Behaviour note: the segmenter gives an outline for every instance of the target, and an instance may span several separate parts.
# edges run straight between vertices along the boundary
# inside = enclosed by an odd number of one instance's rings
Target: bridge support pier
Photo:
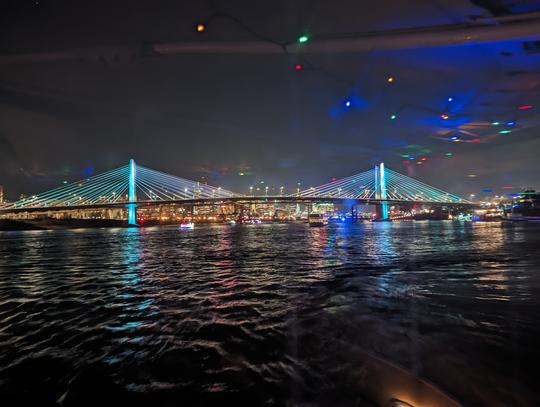
[[[375,204],[375,208],[376,218],[378,220],[387,220],[388,218],[388,213],[386,208],[386,214],[383,205],[385,204],[381,203],[379,204]]]

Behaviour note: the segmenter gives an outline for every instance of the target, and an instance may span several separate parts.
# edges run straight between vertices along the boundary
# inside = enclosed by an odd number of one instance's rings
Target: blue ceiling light
[[[514,121],[508,121],[504,124],[506,124],[506,126],[513,126],[517,123]]]
[[[454,101],[453,100],[453,98],[452,97],[448,97],[447,101],[450,102]]]
[[[351,105],[351,101],[349,100],[348,100],[345,102],[345,106],[348,107],[352,106]]]

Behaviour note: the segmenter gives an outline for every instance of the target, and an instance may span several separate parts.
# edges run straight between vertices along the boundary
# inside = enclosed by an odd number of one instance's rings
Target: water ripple
[[[407,222],[391,224],[342,224],[313,229],[303,225],[208,226],[182,232],[175,228],[115,229],[0,233],[0,404],[8,405],[32,402],[41,405],[93,405],[103,403],[213,405],[221,404],[354,406],[372,405],[369,396],[362,393],[360,384],[369,382],[360,368],[367,358],[386,360],[432,382],[468,405],[533,405],[540,394],[535,382],[539,353],[540,229],[529,225],[469,224],[446,222]]]

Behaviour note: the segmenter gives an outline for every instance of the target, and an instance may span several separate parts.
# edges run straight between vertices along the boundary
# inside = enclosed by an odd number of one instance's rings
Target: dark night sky
[[[293,40],[299,33],[309,32],[314,36],[452,24],[470,23],[474,18],[539,10],[539,1],[526,1],[512,8],[504,1],[431,0],[327,1],[144,1],[53,1],[3,1],[0,22],[0,182],[11,199],[22,193],[32,193],[125,164],[131,156],[143,165],[192,179],[208,178],[211,184],[242,192],[261,179],[274,186],[316,185],[366,170],[380,159],[393,169],[454,193],[485,195],[482,189],[493,189],[494,193],[516,192],[527,186],[539,188],[540,52],[526,53],[523,42],[540,40],[539,36],[497,42],[427,48],[372,50],[368,52],[313,54],[305,57],[319,70],[294,71],[297,56],[281,54],[189,54],[147,57],[124,50],[124,46],[140,47],[143,43],[199,41],[257,41],[253,35],[228,18],[215,19],[204,34],[196,34],[194,24],[211,16],[217,9],[236,18],[261,35],[279,42]],[[94,49],[86,58],[74,61],[8,63],[1,59],[10,55],[84,49]],[[491,121],[517,121],[510,134],[498,134],[504,126],[492,126]],[[421,164],[404,164],[402,154],[428,158]],[[519,110],[518,105],[533,105],[533,109]],[[348,109],[343,105],[349,97],[353,105]],[[386,80],[389,75],[396,79],[391,85]],[[462,142],[448,140],[457,134]],[[446,111],[449,120],[438,117]]]

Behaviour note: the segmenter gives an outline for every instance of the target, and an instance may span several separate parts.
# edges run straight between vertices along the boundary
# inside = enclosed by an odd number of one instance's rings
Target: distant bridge
[[[110,171],[0,206],[0,215],[29,212],[78,210],[108,208],[127,208],[127,222],[136,225],[136,208],[165,204],[212,205],[224,203],[295,203],[371,204],[377,207],[377,216],[382,219],[388,219],[388,205],[410,203],[452,206],[470,206],[474,204],[457,196],[430,186],[414,179],[386,168],[382,163],[367,171],[319,186],[306,189],[290,195],[269,196],[239,194],[234,192],[178,177],[138,165],[132,159],[127,165]]]

